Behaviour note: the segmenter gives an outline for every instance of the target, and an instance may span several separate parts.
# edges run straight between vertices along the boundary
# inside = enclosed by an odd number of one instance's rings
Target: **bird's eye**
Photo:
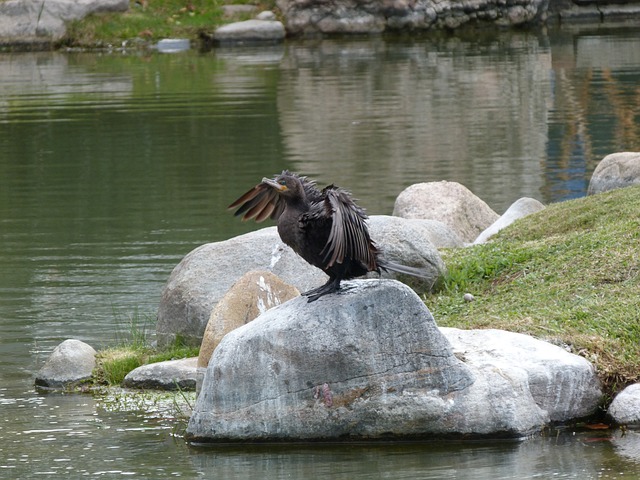
[[[282,179],[277,182],[281,185],[286,185],[286,180]]]

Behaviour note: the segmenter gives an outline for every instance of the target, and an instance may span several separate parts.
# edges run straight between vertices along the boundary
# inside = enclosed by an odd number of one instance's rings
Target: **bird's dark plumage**
[[[420,270],[386,261],[381,256],[379,251],[370,237],[366,222],[367,218],[365,211],[356,204],[348,192],[332,184],[320,191],[311,180],[285,170],[273,179],[263,178],[262,182],[247,192],[229,206],[230,210],[236,208],[235,216],[242,215],[243,220],[254,219],[259,222],[269,218],[277,221],[278,232],[282,240],[307,262],[323,270],[329,277],[329,282],[318,288],[304,293],[310,302],[339,289],[341,280],[361,276],[370,271],[390,270],[420,276],[424,275]]]

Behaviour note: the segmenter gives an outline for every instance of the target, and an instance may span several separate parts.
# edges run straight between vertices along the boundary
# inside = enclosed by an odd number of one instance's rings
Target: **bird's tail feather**
[[[379,262],[379,266],[382,270],[395,272],[396,273],[406,274],[417,277],[424,278],[433,278],[433,270],[425,268],[415,267],[408,266],[390,261],[385,259],[385,262]]]

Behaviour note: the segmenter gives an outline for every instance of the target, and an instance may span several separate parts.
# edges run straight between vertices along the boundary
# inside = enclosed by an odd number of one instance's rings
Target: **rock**
[[[212,353],[225,335],[229,332],[251,321],[269,309],[301,294],[295,287],[288,284],[275,275],[267,271],[251,271],[242,276],[229,290],[216,305],[210,317],[205,330],[198,359],[198,368],[206,368]]]
[[[270,21],[254,19],[241,22],[237,22],[225,25],[216,29],[213,35],[214,42],[221,43],[269,42],[280,42],[284,40],[285,34],[285,30],[283,24],[278,21]]]
[[[168,38],[160,40],[157,44],[156,47],[159,52],[166,53],[172,53],[184,51],[189,50],[191,45],[189,39],[172,39]]]
[[[199,442],[254,441],[279,440],[286,441],[436,437],[441,435],[452,436],[502,435],[519,437],[539,430],[551,419],[586,411],[595,390],[590,381],[596,382],[592,367],[587,362],[556,347],[531,347],[538,341],[516,334],[474,347],[473,337],[465,337],[451,329],[446,334],[455,340],[454,349],[436,325],[429,311],[414,292],[399,282],[391,280],[357,280],[345,283],[350,288],[338,294],[326,296],[311,304],[299,297],[268,311],[253,321],[227,334],[213,353],[186,434],[187,440]],[[541,351],[543,359],[529,358]],[[506,338],[513,346],[498,344]],[[489,352],[495,347],[499,351],[492,357]],[[553,389],[557,379],[560,390]]]
[[[539,211],[545,208],[544,204],[534,199],[525,197],[519,199],[510,206],[505,213],[479,235],[473,243],[476,244],[486,243],[488,239],[504,228],[508,226],[518,219]]]
[[[275,21],[277,20],[276,15],[272,11],[267,10],[260,12],[256,17],[257,20],[270,21]]]
[[[587,194],[591,195],[619,188],[640,184],[640,152],[621,152],[608,155],[598,164],[593,173],[590,181]]]
[[[610,437],[610,441],[616,456],[627,461],[631,461],[633,465],[637,465],[640,461],[640,431],[628,429],[620,435],[615,434]]]
[[[451,344],[455,354],[465,362],[474,372],[493,371],[508,379],[523,378],[526,386],[535,404],[543,411],[550,421],[558,422],[587,416],[595,412],[602,397],[599,381],[593,366],[584,358],[570,353],[562,348],[526,335],[498,330],[464,330],[440,327],[441,331]]]
[[[12,41],[27,42],[38,42],[45,38],[52,41],[60,40],[66,33],[66,23],[82,19],[91,14],[107,12],[125,12],[129,6],[129,0],[8,0],[0,2],[0,38],[4,42]]]
[[[306,291],[325,283],[328,277],[320,270],[310,265],[306,262],[281,241],[275,227],[270,227],[219,242],[207,244],[197,248],[188,254],[173,270],[163,290],[159,307],[156,331],[159,346],[170,344],[177,339],[191,345],[200,345],[204,331],[214,307],[220,299],[239,278],[247,272],[253,270],[267,270],[302,291]]]
[[[409,219],[395,216],[379,215],[372,215],[369,219],[369,223],[372,234],[375,235],[376,242],[382,244],[387,243],[391,243],[391,238],[399,235],[399,232],[403,232],[409,230],[414,231],[416,235],[423,236],[421,242],[427,241],[437,248],[446,248],[463,247],[464,243],[460,237],[448,226],[441,221],[424,219]],[[399,240],[403,243],[411,243],[412,239],[402,236]],[[410,257],[404,261],[412,261]],[[421,249],[417,248],[414,250],[418,251]],[[413,238],[414,233],[410,234]]]
[[[485,203],[464,186],[455,182],[441,181],[415,184],[408,187],[396,198],[393,215],[405,218],[416,218],[438,220],[450,227],[465,242],[473,242],[479,234],[500,217]]]
[[[197,357],[181,359],[155,363],[144,365],[135,369],[127,374],[122,383],[123,386],[129,388],[147,389],[168,390],[195,390],[197,373],[196,367],[197,363]]]
[[[562,23],[569,23],[586,22],[593,23],[624,22],[640,16],[640,5],[636,2],[621,2],[617,3],[613,2],[597,2],[586,0],[582,0],[568,1],[565,0],[561,1],[549,2],[548,15],[550,20],[556,20]]]
[[[53,389],[66,389],[73,388],[81,384],[90,380],[96,363],[95,359],[96,351],[89,345],[81,341],[73,339],[68,339],[57,346],[37,374],[35,380],[35,386]]]
[[[548,0],[515,0],[508,2],[497,2],[493,0],[450,1],[434,0],[424,0],[417,2],[402,0],[390,0],[375,2],[363,2],[355,0],[334,0],[330,2],[322,0],[277,0],[277,5],[286,19],[286,28],[289,33],[295,35],[312,35],[320,33],[343,34],[379,33],[396,30],[423,31],[430,29],[453,29],[468,24],[481,24],[492,23],[499,26],[513,26],[542,22],[546,17]]]
[[[640,426],[640,382],[627,387],[614,398],[607,412],[610,417],[618,424],[630,426]]]
[[[431,225],[391,216],[372,216],[369,220],[369,225],[372,238],[380,248],[385,258],[394,262],[404,265],[423,269],[427,274],[426,278],[422,278],[399,274],[392,272],[382,272],[382,277],[400,279],[405,283],[420,292],[430,291],[438,279],[445,270],[445,266],[436,247],[429,239],[433,232],[430,228]],[[377,278],[379,274],[372,272],[367,275],[371,278]]]
[[[441,335],[427,309],[414,292],[400,283],[392,280],[360,280],[344,283],[351,288],[339,294],[325,296],[310,304],[303,298],[297,298],[270,310],[253,321],[226,335],[212,356],[187,433],[191,440],[281,440],[328,439],[342,437],[376,437],[401,433],[405,429],[421,429],[421,421],[426,415],[410,418],[407,408],[421,392],[439,389],[443,396],[464,388],[473,381],[466,367],[454,357],[448,344]]]
[[[221,7],[223,12],[223,16],[226,18],[234,17],[242,15],[249,15],[257,12],[258,8],[254,5],[222,5]]]
[[[236,281],[247,272],[253,270],[267,270],[303,292],[319,286],[326,282],[327,276],[320,270],[308,264],[280,240],[275,227],[270,227],[224,241],[201,246],[190,253],[175,267],[162,293],[156,329],[158,345],[167,345],[178,339],[192,345],[200,345],[208,321],[215,305]],[[411,284],[424,291],[434,282],[444,266],[436,248],[420,235],[427,235],[425,228],[392,220],[379,219],[371,217],[371,236],[378,245],[392,260],[423,268],[432,274],[431,278]],[[403,225],[401,230],[393,231],[393,225]]]

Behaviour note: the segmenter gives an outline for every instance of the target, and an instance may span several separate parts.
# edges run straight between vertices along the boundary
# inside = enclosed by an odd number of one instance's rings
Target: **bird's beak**
[[[275,180],[264,177],[262,180],[262,183],[266,184],[275,189],[278,191],[283,192],[288,190],[288,189],[286,185],[282,185],[275,181]]]

